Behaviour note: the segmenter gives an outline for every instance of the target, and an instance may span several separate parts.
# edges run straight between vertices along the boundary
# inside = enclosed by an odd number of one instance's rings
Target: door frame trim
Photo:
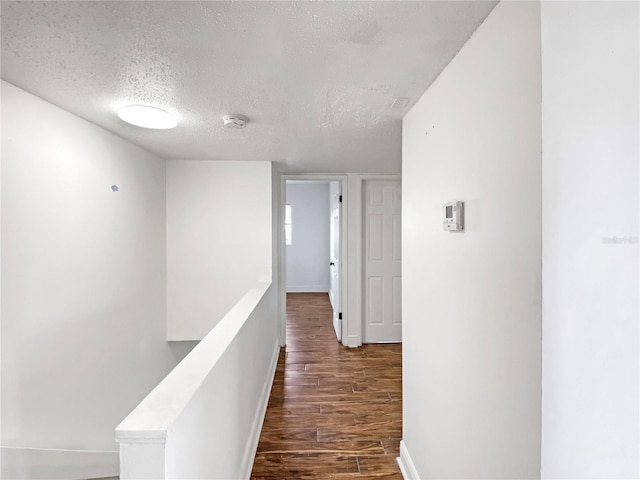
[[[349,200],[348,189],[348,178],[346,174],[325,175],[321,174],[282,174],[280,176],[280,195],[278,211],[279,215],[278,224],[280,231],[284,231],[284,223],[286,199],[286,184],[288,180],[330,182],[335,181],[339,182],[342,196],[342,206],[340,240],[340,272],[341,308],[343,312],[341,343],[345,344],[345,335],[350,317],[347,312],[346,303],[348,296],[348,283],[347,279],[348,257],[347,243],[348,237],[348,219],[346,214]],[[281,347],[286,345],[286,295],[287,291],[286,276],[286,247],[284,235],[280,235],[279,248],[278,276],[279,284],[278,307],[279,329],[279,339]]]
[[[343,315],[341,343],[348,347],[357,347],[362,345],[362,337],[364,317],[362,312],[363,308],[363,221],[363,180],[399,180],[402,187],[402,174],[360,174],[356,173],[338,174],[299,174],[278,172],[280,179],[279,198],[276,223],[278,227],[278,260],[277,264],[279,293],[278,298],[279,338],[281,347],[286,344],[286,249],[284,235],[279,232],[284,232],[284,212],[286,200],[286,180],[335,181],[341,182],[343,201],[341,225],[341,306]]]

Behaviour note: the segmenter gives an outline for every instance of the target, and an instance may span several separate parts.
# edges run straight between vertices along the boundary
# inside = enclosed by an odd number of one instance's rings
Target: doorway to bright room
[[[314,306],[316,311],[308,321],[329,322],[335,335],[335,340],[339,342],[342,337],[341,291],[341,241],[342,205],[341,182],[336,180],[286,180],[284,220],[285,236],[285,259],[287,306],[287,318],[295,318],[289,314],[291,308],[298,309],[302,305]],[[296,327],[287,323],[287,331]],[[320,322],[319,326],[327,327]]]

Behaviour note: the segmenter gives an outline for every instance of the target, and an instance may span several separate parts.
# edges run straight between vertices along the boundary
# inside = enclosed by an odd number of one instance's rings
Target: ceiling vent
[[[226,128],[237,129],[241,129],[245,127],[248,118],[242,115],[232,114],[223,116],[224,125]]]

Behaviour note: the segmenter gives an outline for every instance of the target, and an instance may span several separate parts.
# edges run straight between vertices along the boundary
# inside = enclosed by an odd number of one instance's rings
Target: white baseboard
[[[0,478],[16,480],[28,479],[33,480],[58,480],[87,479],[114,477],[119,476],[119,451],[68,450],[58,449],[9,447],[0,447],[1,463]]]
[[[404,441],[400,441],[400,457],[397,458],[397,462],[400,468],[402,475],[405,480],[420,480],[418,473],[414,464]]]
[[[287,285],[287,293],[329,293],[329,285]]]
[[[250,478],[262,428],[267,408],[273,382],[275,376],[280,349],[279,342],[276,342],[270,364],[267,377],[264,383],[259,404],[254,416],[251,430],[243,456],[243,465],[241,478],[249,480]]]

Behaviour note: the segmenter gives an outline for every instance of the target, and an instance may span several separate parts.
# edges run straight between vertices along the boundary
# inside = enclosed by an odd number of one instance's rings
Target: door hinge
[[[342,195],[340,195],[339,198],[339,203],[342,203],[343,199],[342,200]]]
[[[338,319],[341,320],[342,320],[342,312],[338,313]]]

